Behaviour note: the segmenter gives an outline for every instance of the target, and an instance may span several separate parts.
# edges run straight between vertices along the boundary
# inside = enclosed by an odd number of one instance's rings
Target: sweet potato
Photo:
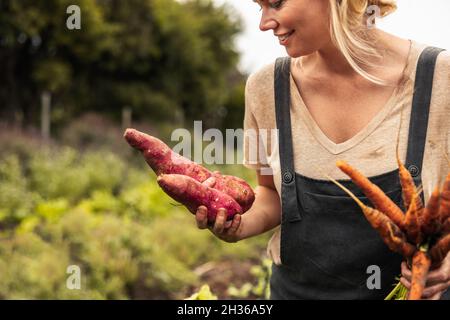
[[[205,168],[174,152],[163,142],[159,139],[133,129],[127,129],[125,132],[124,137],[129,144],[134,148],[141,151],[147,163],[154,171],[157,175],[164,174],[181,174],[189,176],[200,182],[202,182],[211,176],[211,173]]]
[[[226,175],[222,175],[218,172],[214,172],[212,176],[215,180],[213,188],[221,191],[227,194],[237,201],[245,212],[251,207],[255,199],[255,195],[251,187],[242,179],[234,176]]]
[[[157,175],[166,174],[179,174],[188,176],[201,183],[206,183],[207,186],[212,187],[230,196],[238,202],[244,212],[250,208],[256,198],[250,185],[242,179],[232,176],[219,174],[221,172],[212,172],[200,165],[174,152],[162,141],[154,137],[138,131],[134,129],[126,129],[124,136],[127,142],[137,150],[141,151],[146,161]]]
[[[176,174],[162,174],[157,179],[157,181],[160,186],[170,197],[186,206],[194,215],[198,207],[204,205],[208,210],[208,222],[214,222],[219,208],[225,208],[227,215],[227,220],[231,220],[235,214],[239,214],[243,213],[241,206],[230,196],[218,190],[205,185],[188,176]]]

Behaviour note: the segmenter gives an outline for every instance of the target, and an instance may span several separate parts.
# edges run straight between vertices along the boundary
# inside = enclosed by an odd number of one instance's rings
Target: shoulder
[[[445,48],[441,48],[445,50],[441,52],[438,57],[438,62],[443,63],[448,67],[450,66],[450,49]]]
[[[414,45],[415,45],[419,53],[422,53],[425,48],[430,47],[434,47],[444,49],[444,51],[440,52],[437,58],[436,62],[436,66],[438,70],[447,71],[445,72],[450,73],[450,49],[448,48],[444,48],[427,44],[420,42],[414,41]]]
[[[264,66],[255,72],[250,75],[247,80],[246,87],[246,94],[253,96],[258,96],[267,94],[269,92],[273,91],[274,73],[275,61],[271,63]]]
[[[447,74],[447,79],[450,80],[450,49],[446,49],[446,50],[440,53],[437,59],[436,66],[437,72],[444,73],[446,76]]]
[[[447,108],[450,108],[450,91],[447,89],[450,88],[450,50],[446,49],[439,54],[436,61],[434,80],[433,86],[438,90],[440,97],[445,100],[445,104]]]
[[[446,48],[441,48],[445,51],[440,52],[437,58],[435,67],[435,71],[433,81],[433,94],[438,94],[440,99],[445,99],[449,108],[450,104],[450,92],[448,89],[450,86],[450,50]],[[416,54],[416,65],[418,62],[419,57],[427,47],[437,47],[431,45],[419,42],[415,42]]]

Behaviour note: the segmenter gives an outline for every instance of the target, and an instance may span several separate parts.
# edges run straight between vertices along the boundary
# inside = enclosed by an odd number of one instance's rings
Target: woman
[[[391,252],[367,222],[359,209],[345,193],[325,178],[322,171],[341,181],[361,198],[362,194],[335,165],[337,159],[344,159],[356,167],[383,189],[398,205],[402,205],[396,158],[396,141],[399,134],[399,154],[413,176],[417,185],[423,185],[424,198],[428,199],[434,186],[438,185],[449,170],[444,153],[449,153],[450,75],[450,54],[411,40],[403,39],[374,28],[372,11],[384,16],[397,9],[393,0],[258,0],[262,13],[260,27],[261,31],[272,31],[291,58],[281,59],[250,76],[246,88],[246,107],[244,129],[258,131],[279,129],[278,140],[269,134],[265,140],[250,144],[246,138],[244,164],[257,170],[258,184],[254,206],[242,216],[237,215],[232,222],[225,223],[225,214],[219,214],[213,226],[207,226],[205,207],[199,208],[195,217],[199,228],[209,228],[217,237],[232,243],[267,231],[279,226],[268,246],[268,253],[274,262],[271,283],[271,299],[382,299],[391,290],[395,277],[401,273],[401,281],[409,288],[411,272],[399,255]],[[441,299],[450,285],[450,255],[442,265],[429,273],[423,299]],[[368,278],[378,272],[380,280],[369,285]],[[250,161],[254,154],[260,155],[256,161]],[[263,146],[263,152],[259,153],[258,146]]]

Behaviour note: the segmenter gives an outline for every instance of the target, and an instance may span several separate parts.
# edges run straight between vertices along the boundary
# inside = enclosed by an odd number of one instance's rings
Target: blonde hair
[[[374,68],[378,65],[372,62],[374,59],[381,59],[382,55],[377,51],[373,44],[373,40],[366,24],[367,18],[367,10],[370,6],[374,5],[378,6],[381,17],[384,17],[396,10],[397,6],[395,0],[330,0],[330,32],[332,41],[341,52],[352,68],[359,74],[368,80],[381,85],[388,85],[385,81],[368,73],[365,69],[370,68]]]

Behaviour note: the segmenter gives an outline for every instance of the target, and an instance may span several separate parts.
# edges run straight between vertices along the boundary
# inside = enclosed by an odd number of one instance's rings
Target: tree
[[[25,1],[0,0],[0,80],[3,84],[0,88],[0,117],[12,122],[34,125],[38,124],[39,96],[43,90],[53,92],[53,121],[57,124],[62,124],[87,111],[98,111],[119,120],[123,105],[131,106],[135,119],[158,121],[174,121],[180,118],[190,121],[194,119],[204,119],[206,115],[226,106],[231,96],[235,84],[228,81],[230,74],[235,74],[238,55],[234,47],[234,38],[240,30],[240,22],[234,18],[227,6],[215,7],[210,0],[194,0],[181,3],[174,0],[80,0],[75,3],[81,8],[81,30],[70,30],[66,28],[67,7],[75,2],[71,0]]]

